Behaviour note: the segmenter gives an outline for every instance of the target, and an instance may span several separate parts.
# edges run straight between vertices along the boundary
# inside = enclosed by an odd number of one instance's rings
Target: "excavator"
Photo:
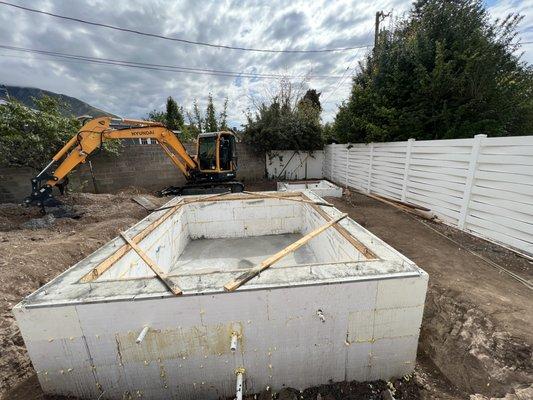
[[[104,142],[112,140],[149,138],[156,141],[174,164],[185,176],[187,183],[182,187],[168,187],[159,194],[171,195],[204,194],[226,192],[242,192],[245,186],[236,180],[237,160],[235,135],[228,131],[202,133],[197,136],[197,156],[190,156],[175,132],[170,130],[162,123],[142,120],[105,117],[87,118],[82,121],[82,127],[59,151],[39,174],[31,179],[32,193],[23,201],[27,205],[35,205],[41,207],[42,212],[45,213],[45,206],[53,206],[58,204],[51,191],[56,187],[63,193],[64,187],[68,181],[67,175],[80,164],[86,162],[88,156],[102,148]]]

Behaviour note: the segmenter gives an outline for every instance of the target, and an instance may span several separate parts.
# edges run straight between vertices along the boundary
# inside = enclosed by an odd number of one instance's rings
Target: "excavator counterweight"
[[[185,176],[187,183],[184,187],[171,187],[164,189],[159,193],[166,195],[175,195],[207,193],[216,193],[224,191],[240,192],[244,190],[244,185],[236,181],[237,159],[236,154],[235,135],[229,131],[202,133],[197,137],[197,156],[191,156],[174,132],[168,129],[160,122],[102,117],[88,120],[79,130],[58,152],[47,166],[32,180],[32,193],[23,201],[28,205],[37,205],[45,212],[45,207],[57,204],[52,192],[53,187],[58,187],[62,194],[68,179],[68,174],[80,164],[85,162],[90,155],[102,147],[103,143],[110,140],[149,138],[156,141],[173,163]]]

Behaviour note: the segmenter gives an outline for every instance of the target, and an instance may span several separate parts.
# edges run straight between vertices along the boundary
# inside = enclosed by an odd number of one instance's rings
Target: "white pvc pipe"
[[[236,371],[237,380],[236,383],[236,400],[242,400],[243,392],[243,381],[244,369],[240,369]]]
[[[143,329],[140,333],[136,340],[136,343],[139,344],[143,341],[149,329],[149,327],[147,326],[143,328]]]
[[[230,348],[231,351],[236,351],[237,347],[238,338],[238,334],[235,332],[233,332],[231,337]]]

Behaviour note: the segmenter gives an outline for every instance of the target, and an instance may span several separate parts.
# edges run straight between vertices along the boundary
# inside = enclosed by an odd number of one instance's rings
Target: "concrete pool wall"
[[[86,398],[121,399],[128,396],[150,399],[183,398],[198,399],[228,397],[235,394],[236,372],[242,374],[246,393],[258,392],[268,387],[275,391],[285,386],[303,388],[331,381],[385,379],[413,372],[428,276],[412,262],[350,219],[345,218],[284,259],[233,292],[224,292],[223,285],[268,256],[341,214],[337,209],[323,205],[322,199],[309,191],[280,194],[276,192],[226,195],[215,198],[200,196],[173,199],[166,209],[152,213],[126,232],[167,274],[167,278],[183,289],[183,296],[174,296],[121,237],[116,238],[28,297],[13,309],[44,392]]]

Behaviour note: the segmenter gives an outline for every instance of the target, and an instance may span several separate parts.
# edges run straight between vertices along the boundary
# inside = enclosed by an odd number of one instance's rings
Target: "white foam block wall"
[[[329,182],[325,180],[321,180],[317,182],[307,182],[303,183],[299,182],[277,182],[277,191],[302,191],[307,189],[310,190],[317,195],[321,197],[342,197],[342,188]]]
[[[342,236],[334,227],[330,227],[325,231],[311,240],[309,244],[320,262],[343,261],[354,260],[358,261],[366,258]],[[305,207],[303,214],[302,233],[304,235],[309,233],[318,228],[326,223],[323,217],[317,212],[310,207]]]
[[[201,204],[189,204],[156,228],[139,245],[160,268],[167,271],[174,265],[190,240],[206,238],[211,239],[215,238],[244,237],[291,233],[307,234],[326,223],[323,217],[310,207],[301,202],[273,199],[261,199],[257,200],[243,200],[223,201]],[[353,246],[332,227],[308,242],[318,262],[358,261],[365,258]],[[152,277],[154,273],[139,256],[131,249],[98,279],[100,281],[129,278]]]
[[[183,208],[176,211],[175,213],[156,228],[145,238],[139,243],[139,247],[164,271],[168,271],[175,263],[190,239],[189,235],[186,210]],[[100,281],[104,280],[119,279],[127,277],[130,278],[155,276],[153,272],[139,256],[135,251],[130,250],[99,278]],[[116,247],[122,246],[125,242],[119,241]]]
[[[204,295],[36,308],[15,307],[14,311],[42,388],[46,393],[77,396],[83,398],[97,398],[103,391],[105,399],[122,399],[128,395],[145,399],[182,398],[193,399],[214,399],[235,395],[235,367],[245,367],[245,393],[259,392],[268,386],[276,391],[287,385],[301,389],[331,381],[385,379],[404,375],[413,371],[427,285],[427,275],[421,271],[419,276],[390,279],[354,281],[343,283]],[[230,352],[230,337],[233,330],[242,334],[236,353]],[[145,326],[151,327],[142,344],[136,344],[135,339]],[[319,308],[324,313],[325,323],[316,315]]]
[[[189,234],[192,239],[205,238],[245,237],[299,232],[301,228],[301,204],[297,202],[274,199],[258,199],[254,200],[241,200],[223,201],[201,204],[192,204],[187,206],[188,223]]]

